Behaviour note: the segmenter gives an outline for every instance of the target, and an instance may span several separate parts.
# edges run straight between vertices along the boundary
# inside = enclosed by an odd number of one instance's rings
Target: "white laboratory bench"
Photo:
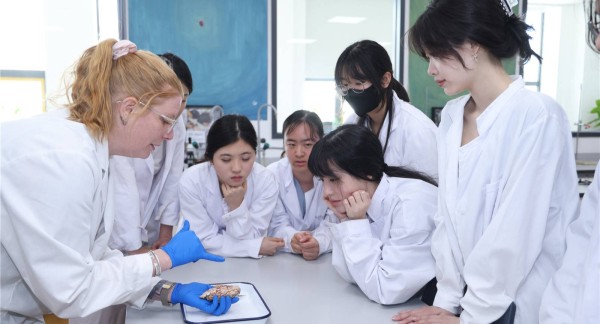
[[[321,324],[342,323],[346,324],[359,323],[393,323],[390,318],[400,311],[411,309],[424,305],[419,299],[414,298],[406,303],[393,306],[383,306],[369,300],[357,286],[346,282],[339,276],[331,264],[331,254],[322,255],[316,261],[306,261],[299,256],[286,253],[279,253],[274,256],[260,259],[242,258],[228,258],[223,264],[204,260],[189,264],[164,272],[162,278],[179,282],[190,282],[195,281],[207,283],[248,282],[254,285],[271,311],[271,315],[266,324],[291,324],[302,323]],[[155,302],[142,310],[127,309],[126,324],[183,323],[180,305],[170,308],[164,307]]]

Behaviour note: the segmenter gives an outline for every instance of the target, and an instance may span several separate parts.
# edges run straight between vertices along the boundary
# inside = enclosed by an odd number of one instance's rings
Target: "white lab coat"
[[[402,100],[394,93],[393,117],[388,144],[384,157],[385,162],[391,166],[400,166],[409,168],[423,173],[437,180],[438,176],[437,154],[437,147],[436,140],[437,128],[433,121],[417,108]],[[383,149],[386,141],[389,120],[387,114],[379,132],[379,139]],[[352,113],[344,124],[355,124],[358,120],[358,116]]]
[[[545,291],[540,312],[540,323],[558,324],[569,323],[586,324],[584,323],[595,324],[600,323],[600,162],[596,168],[594,181],[588,188],[582,200],[579,218],[570,225],[567,237],[567,249],[561,268],[556,272]]]
[[[312,199],[306,201],[306,207],[305,216],[302,215],[299,201],[294,183],[292,168],[287,157],[285,157],[280,160],[269,165],[268,168],[275,176],[278,183],[279,193],[277,204],[269,228],[269,236],[282,238],[285,242],[285,246],[282,251],[292,253],[291,241],[295,233],[302,231],[309,231],[319,244],[319,255],[331,251],[331,235],[329,229],[324,225],[324,221],[337,222],[337,217],[328,208],[323,198],[323,183],[313,176],[314,186],[312,192]]]
[[[160,224],[175,226],[179,220],[179,203],[178,190],[179,180],[183,171],[184,157],[185,125],[181,116],[175,128],[173,140],[163,141],[165,156],[158,174],[154,175],[155,163],[152,155],[145,159],[112,156],[110,160],[111,174],[115,182],[115,197],[116,215],[113,231],[109,243],[109,247],[125,251],[132,251],[140,248],[143,242],[154,243],[158,238]]]
[[[244,199],[239,207],[234,210],[230,211],[221,194],[219,181],[215,170],[211,162],[204,162],[191,167],[183,172],[180,182],[180,205],[183,218],[189,220],[191,229],[197,234],[207,251],[227,257],[248,257],[259,258],[259,252],[262,241],[266,234],[277,201],[278,191],[277,184],[272,173],[260,164],[255,163],[250,174],[247,179],[247,187]]]
[[[338,224],[329,224],[333,237],[332,264],[343,279],[352,283],[356,283],[369,299],[381,304],[395,304],[407,301],[435,276],[435,267],[430,242],[434,227],[433,219],[437,208],[437,187],[420,180],[391,177],[384,175],[373,196],[367,214],[367,219],[345,221]]]
[[[152,262],[147,255],[125,257],[118,251],[107,248],[114,217],[112,190],[109,179],[109,165],[108,142],[94,140],[83,124],[67,120],[63,110],[43,114],[33,118],[2,124],[1,129],[2,148],[1,155],[1,288],[1,323],[42,322],[42,314],[51,312],[63,318],[84,316],[113,304],[127,303],[140,308],[159,278],[152,278]]]
[[[537,323],[541,296],[546,285],[560,264],[564,253],[566,229],[577,213],[578,197],[577,180],[568,121],[562,108],[551,98],[525,89],[523,80],[519,77],[477,118],[478,137],[461,148],[464,106],[469,99],[467,95],[448,102],[443,110],[438,141],[440,175],[438,213],[435,232],[432,241],[432,249],[436,262],[437,292],[434,305],[456,313],[462,305],[461,323],[492,323],[504,313],[512,301],[517,307],[515,323]],[[463,298],[465,283],[469,287]]]

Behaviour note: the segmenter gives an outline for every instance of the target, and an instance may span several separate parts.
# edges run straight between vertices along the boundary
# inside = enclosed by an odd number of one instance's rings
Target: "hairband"
[[[512,9],[512,8],[518,4],[518,0],[499,0],[504,11],[507,16],[512,16],[514,13]]]
[[[137,50],[137,46],[132,42],[128,40],[120,40],[114,44],[112,48],[113,56],[113,60],[117,60],[119,58],[128,54],[129,53],[135,53]]]

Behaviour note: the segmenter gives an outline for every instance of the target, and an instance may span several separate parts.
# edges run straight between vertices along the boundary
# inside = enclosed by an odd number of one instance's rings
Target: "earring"
[[[472,56],[473,61],[476,63],[478,63],[478,53],[473,53]]]
[[[123,125],[123,126],[127,125],[127,119],[122,116],[120,116],[121,121]]]

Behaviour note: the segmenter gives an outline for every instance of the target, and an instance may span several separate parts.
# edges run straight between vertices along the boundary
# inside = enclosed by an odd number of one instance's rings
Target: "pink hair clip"
[[[112,48],[113,56],[113,60],[117,60],[119,58],[128,54],[129,53],[135,53],[137,50],[137,46],[132,42],[128,40],[120,40],[114,44]]]

